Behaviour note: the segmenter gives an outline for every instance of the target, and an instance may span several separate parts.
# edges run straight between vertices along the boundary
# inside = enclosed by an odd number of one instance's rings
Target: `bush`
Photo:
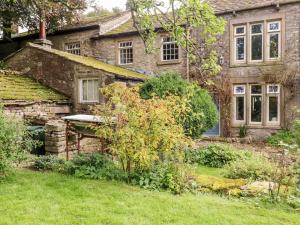
[[[281,131],[273,135],[268,137],[266,141],[267,143],[272,145],[274,146],[278,146],[282,143],[293,145],[295,141],[295,133],[291,130],[283,130],[285,131]]]
[[[65,172],[71,175],[75,175],[76,177],[90,179],[97,179],[118,180],[123,180],[126,178],[126,174],[121,170],[117,166],[113,160],[111,156],[98,153],[87,153],[85,154],[80,154],[74,157],[66,166]]]
[[[252,153],[248,152],[243,152],[236,149],[228,145],[222,144],[211,144],[207,146],[202,148],[193,150],[194,149],[189,149],[185,151],[185,161],[189,163],[195,163],[211,167],[221,168],[225,166],[227,164],[242,158],[246,157]]]
[[[217,109],[214,103],[212,98],[206,90],[202,89],[197,85],[189,82],[181,78],[179,74],[172,72],[161,75],[161,77],[148,80],[141,86],[140,90],[140,94],[142,98],[146,99],[150,99],[156,96],[163,98],[170,96],[177,96],[181,97],[180,102],[185,104],[187,109],[186,111],[182,112],[178,115],[176,115],[177,121],[182,125],[185,130],[185,133],[193,138],[199,138],[206,131],[214,126],[218,120],[218,116]]]
[[[15,164],[19,162],[24,159],[25,153],[29,152],[36,143],[32,141],[26,129],[26,127],[23,121],[12,116],[5,114],[3,110],[0,105],[0,176],[6,176]]]
[[[129,88],[125,85],[116,83],[102,89],[102,93],[107,99],[106,104],[94,108],[94,115],[101,115],[104,119],[104,123],[95,125],[94,128],[98,136],[108,141],[108,147],[112,153],[116,158],[124,171],[129,174],[134,171],[145,171],[151,168],[154,162],[172,158],[181,159],[182,149],[191,143],[190,139],[185,136],[183,129],[176,121],[172,112],[180,107],[174,99],[175,98],[165,99],[154,98],[149,100],[145,100],[140,97],[137,88]]]
[[[56,156],[52,155],[48,155],[46,156],[41,156],[36,159],[33,166],[36,169],[43,171],[59,171],[63,170],[65,164],[65,160],[61,159]]]
[[[237,179],[241,179],[260,180],[262,181],[269,180],[275,169],[275,165],[274,165],[267,159],[262,156],[251,156],[253,157],[245,158],[241,159],[233,162],[225,166],[224,176],[228,178]]]
[[[175,194],[179,194],[189,190],[195,189],[195,183],[192,182],[192,178],[190,181],[186,168],[181,165],[174,163],[167,162],[165,163],[158,163],[153,166],[149,171],[141,173],[135,173],[133,177],[134,180],[137,181],[140,186],[146,189],[153,190],[167,190]]]

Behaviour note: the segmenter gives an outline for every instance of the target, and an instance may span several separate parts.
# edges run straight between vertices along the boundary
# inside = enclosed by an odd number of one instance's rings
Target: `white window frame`
[[[239,63],[246,63],[247,53],[246,47],[247,45],[247,35],[246,37],[247,31],[247,26],[245,25],[235,25],[234,28],[234,62],[238,64]],[[242,60],[238,60],[237,57],[238,56],[237,51],[237,40],[240,38],[244,38],[244,59]],[[244,33],[238,34],[236,32],[238,28],[244,28]]]
[[[281,115],[280,111],[281,105],[281,98],[280,94],[281,90],[280,91],[281,87],[279,84],[268,84],[267,87],[267,105],[266,114],[267,122],[266,120],[267,125],[280,125]],[[269,106],[270,100],[269,102],[269,97],[276,97],[278,98],[278,102],[277,107],[278,117],[277,121],[271,121],[269,117]],[[274,85],[278,86],[277,92],[270,92],[269,89],[270,86],[276,86]]]
[[[250,91],[249,108],[249,124],[256,125],[262,125],[263,121],[264,109],[264,103],[263,105],[264,99],[264,94],[263,96],[264,90],[264,85],[260,84],[252,84],[248,86],[250,87],[249,93]],[[261,96],[261,121],[259,122],[252,121],[252,96]],[[259,94],[253,94],[252,91],[252,86],[261,86],[261,93]]]
[[[119,65],[128,65],[133,64],[133,41],[123,41],[118,43],[119,51]],[[122,63],[122,52],[123,50],[127,51],[130,50],[132,51],[132,55],[131,62],[129,62],[129,58],[126,58],[125,63]],[[127,57],[128,52],[125,53],[126,57]],[[127,46],[126,44],[127,44],[129,43],[131,44]],[[122,44],[125,44],[125,46],[122,46]]]
[[[267,50],[266,48],[267,54],[267,60],[270,61],[277,61],[281,59],[281,47],[282,49],[281,42],[281,22],[280,20],[276,20],[274,21],[268,21],[267,24]],[[271,58],[270,55],[270,38],[271,34],[278,34],[278,57],[274,58]],[[279,25],[279,29],[274,30],[270,30],[270,24],[272,24],[273,23],[278,23]]]
[[[80,55],[81,55],[81,43],[79,42],[72,42],[68,43],[65,43],[65,51],[71,54]]]
[[[246,120],[246,85],[234,85],[234,115],[234,122],[237,123],[241,124],[245,124]],[[237,120],[237,98],[239,97],[243,97],[244,99],[244,107],[243,105],[244,111],[244,119],[242,120]],[[241,93],[236,92],[236,88],[239,87],[245,88],[243,89],[245,90]]]
[[[96,81],[94,80],[98,81],[98,89],[100,88],[99,83],[99,78],[83,78],[79,80],[79,102],[82,103],[99,103],[100,99],[99,100],[100,94],[99,90],[97,90],[98,92],[97,98],[92,100],[84,100],[83,97],[83,81],[89,81],[91,80]],[[88,87],[87,89],[89,89]]]
[[[178,61],[180,58],[180,51],[179,47],[176,42],[176,40],[171,41],[167,41],[169,42],[165,41],[166,38],[174,39],[173,38],[168,36],[164,36],[163,38],[162,36],[161,43],[161,61],[166,62]],[[163,49],[165,45],[169,45],[171,44],[176,44],[174,45],[178,47],[177,48],[178,54],[176,59],[168,59],[170,60],[166,59],[165,61],[164,56],[164,54]]]
[[[258,22],[256,23],[251,23],[249,27],[250,31],[249,30],[250,36],[249,40],[250,44],[249,53],[250,58],[250,62],[254,63],[259,62],[263,62],[264,60],[264,53],[265,49],[264,44],[264,22]],[[262,56],[260,60],[252,60],[252,37],[254,36],[258,36],[261,35],[262,37]],[[262,26],[262,30],[261,33],[254,33],[253,35],[252,30],[252,26],[256,26],[254,25],[260,25]]]

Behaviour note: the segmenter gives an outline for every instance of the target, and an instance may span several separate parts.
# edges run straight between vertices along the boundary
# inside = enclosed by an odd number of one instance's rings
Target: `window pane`
[[[262,92],[262,86],[260,85],[252,85],[251,88],[251,93],[254,94],[261,94]]]
[[[251,59],[254,60],[261,60],[262,58],[262,35],[256,35],[252,36],[252,46],[251,50],[252,54],[250,55],[252,55]]]
[[[93,100],[97,100],[98,102],[99,98],[99,87],[98,80],[94,80],[93,85],[93,91],[94,89],[93,96]]]
[[[275,34],[270,34],[269,39],[269,43],[270,47],[269,52],[270,50],[269,54],[270,58],[278,58],[279,54],[279,34],[277,33]]]
[[[235,86],[234,94],[245,94],[245,86],[243,85],[238,85],[240,86]]]
[[[272,22],[274,23],[269,23],[269,31],[275,31],[279,30],[279,22]]]
[[[253,25],[252,24],[251,29],[252,34],[257,34],[262,33],[262,24],[255,24],[257,25]]]
[[[244,120],[244,97],[242,96],[238,96],[240,97],[236,97],[236,120]]]
[[[237,27],[236,30],[236,34],[244,34],[245,32],[245,27]]]
[[[88,100],[91,101],[95,99],[93,99],[94,95],[94,88],[93,90],[94,84],[94,80],[89,80],[88,83],[88,89],[87,93],[88,91],[87,97],[88,95]]]
[[[87,80],[83,80],[82,83],[82,100],[85,100],[86,102],[87,98],[87,92],[88,88],[87,84],[88,86]]]
[[[236,39],[236,60],[244,60],[245,58],[245,51],[244,53],[245,47],[245,39],[244,37],[240,37]]]
[[[268,85],[268,93],[280,93],[280,90],[279,85]]]
[[[251,96],[251,122],[261,122],[262,108],[262,97],[260,96]]]
[[[269,121],[272,122],[277,122],[278,120],[278,97],[276,96],[270,96],[269,99]]]

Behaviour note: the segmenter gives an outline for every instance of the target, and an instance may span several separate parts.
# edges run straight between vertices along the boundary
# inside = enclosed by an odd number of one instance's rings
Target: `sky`
[[[124,9],[125,9],[126,1],[127,0],[96,0],[95,2],[104,7],[104,8],[111,9],[114,7],[118,7]]]

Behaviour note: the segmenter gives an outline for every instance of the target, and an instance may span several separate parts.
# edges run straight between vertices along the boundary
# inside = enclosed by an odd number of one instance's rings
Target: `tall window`
[[[173,38],[169,37],[165,37],[163,38],[162,49],[162,60],[165,61],[178,60],[179,58],[179,50],[178,46]]]
[[[245,89],[246,91],[245,85],[237,85],[235,86],[234,86],[235,110],[235,120],[238,121],[245,121]]]
[[[80,51],[81,45],[80,47],[80,42],[76,42],[72,43],[69,43],[65,44],[65,51],[72,54],[79,55],[81,54],[81,49]]]
[[[252,24],[251,27],[251,60],[254,61],[261,61],[263,58],[263,24]]]
[[[235,45],[234,43],[235,48],[234,52],[235,56],[235,61],[238,62],[245,62],[246,58],[245,56],[246,48],[246,44],[245,46],[246,40],[246,26],[239,26],[235,27],[234,39]]]
[[[251,85],[251,110],[250,115],[251,119],[251,123],[261,123],[262,121],[262,86],[260,85]]]
[[[267,50],[268,58],[271,59],[277,59],[280,57],[281,41],[280,42],[281,37],[280,32],[281,28],[281,24],[280,21],[274,21],[268,23],[268,34],[267,41],[268,41],[267,45],[268,49]]]
[[[99,102],[99,80],[97,79],[82,79],[80,82],[80,102],[87,103]]]
[[[119,43],[119,64],[124,65],[133,63],[133,43],[130,41],[126,42],[123,42]]]
[[[280,85],[276,85],[272,84],[273,85],[267,85],[267,122],[269,123],[273,123],[278,124],[280,120],[280,100],[279,102],[280,96]]]

